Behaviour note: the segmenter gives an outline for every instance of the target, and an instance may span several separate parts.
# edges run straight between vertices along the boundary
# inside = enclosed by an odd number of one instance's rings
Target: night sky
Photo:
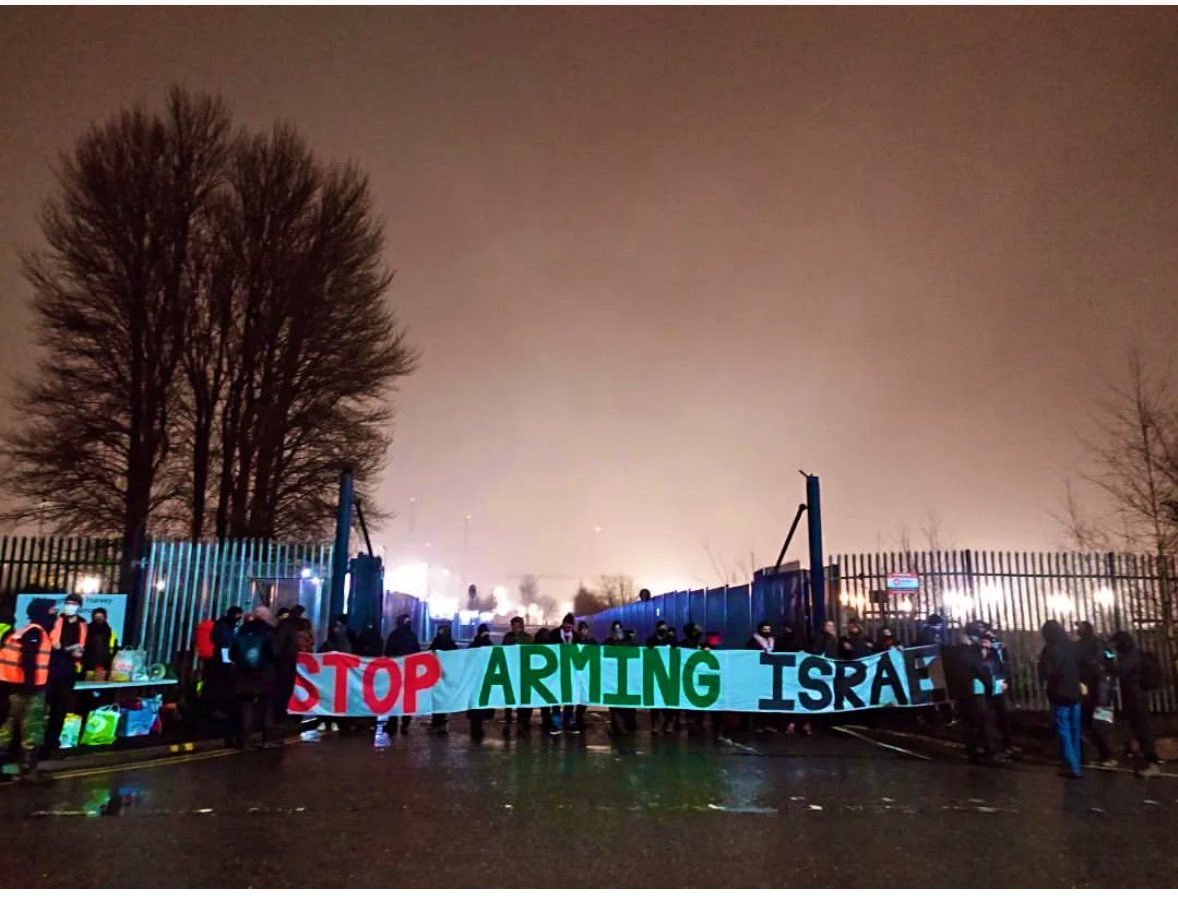
[[[387,229],[387,263],[399,272],[390,298],[424,361],[405,384],[381,501],[402,514],[381,533],[388,557],[461,564],[464,515],[471,515],[467,574],[484,585],[524,571],[587,578],[592,571],[625,571],[655,589],[720,581],[703,543],[730,569],[754,551],[759,564],[771,563],[804,488],[799,467],[822,476],[828,551],[892,550],[905,523],[915,533],[935,509],[947,543],[988,549],[1055,548],[1064,477],[1077,473],[1093,407],[1134,341],[1166,363],[1178,332],[1178,17],[1172,9],[525,9],[3,10],[0,26],[0,376],[29,373],[27,289],[16,251],[37,246],[36,212],[52,188],[51,163],[89,123],[136,101],[159,105],[169,84],[222,92],[242,124],[291,120],[323,157],[350,158],[367,170]]]

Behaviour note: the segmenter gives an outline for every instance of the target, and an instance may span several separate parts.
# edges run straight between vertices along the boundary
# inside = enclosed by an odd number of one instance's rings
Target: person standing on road
[[[532,708],[507,708],[504,712],[504,722],[502,731],[505,738],[511,734],[514,717],[517,734],[522,735],[527,734],[530,730]],[[529,645],[533,642],[532,637],[526,631],[524,619],[520,616],[515,616],[510,621],[510,631],[502,638],[501,646]]]
[[[62,615],[57,618],[50,636],[52,644],[48,685],[46,696],[49,712],[45,736],[45,746],[48,753],[55,755],[59,752],[60,737],[66,715],[73,711],[76,694],[75,690],[87,637],[87,624],[79,615],[84,600],[79,593],[71,593],[64,599],[62,606]]]
[[[650,726],[652,734],[658,733],[661,720],[663,733],[670,733],[678,722],[678,710],[660,710],[651,708],[650,713]],[[645,643],[646,648],[655,648],[665,646],[675,646],[675,642],[665,621],[660,619],[656,623],[655,633],[648,637]]]
[[[619,736],[625,734],[631,734],[637,730],[637,724],[635,710],[631,708],[612,707],[608,709],[610,722],[609,733],[613,736]],[[622,622],[615,620],[611,625],[610,633],[603,643],[608,646],[634,645],[634,641],[624,630]]]
[[[1097,710],[1111,710],[1111,681],[1106,665],[1105,646],[1097,636],[1091,622],[1083,621],[1077,627],[1078,640],[1075,645],[1080,676],[1084,691],[1081,703],[1082,729],[1088,736],[1097,749],[1098,765],[1108,768],[1116,768],[1115,753],[1110,735],[1111,724],[1096,718]]]
[[[746,643],[746,650],[758,650],[763,653],[775,653],[775,640],[771,623],[767,621],[761,621]],[[772,727],[769,714],[763,713],[750,713],[755,734],[767,734],[777,730]]]
[[[467,716],[470,723],[470,731],[471,739],[477,743],[482,741],[485,735],[484,722],[493,714],[491,710],[477,709],[471,709],[467,711]],[[476,635],[469,645],[467,649],[476,649],[482,647],[489,647],[493,645],[490,633],[490,625],[481,622],[477,629]]]
[[[1009,758],[1015,752],[1009,702],[1010,683],[1004,649],[995,638],[992,632],[988,630],[982,634],[980,644],[983,664],[990,678],[992,693],[987,699],[989,710],[993,724],[1001,741],[1002,756]]]
[[[1138,745],[1144,765],[1136,770],[1139,777],[1151,777],[1160,774],[1160,759],[1157,752],[1150,720],[1147,692],[1147,682],[1143,677],[1144,673],[1143,658],[1129,633],[1120,630],[1112,636],[1112,645],[1116,655],[1113,669],[1118,681],[1123,711]]]
[[[546,705],[540,707],[541,717],[541,729],[542,733],[546,734],[550,733],[552,724],[552,707]],[[544,627],[539,627],[535,633],[533,639],[533,644],[546,644],[550,643],[551,630]]]
[[[239,702],[239,748],[244,750],[249,748],[255,720],[260,718],[262,749],[281,746],[271,740],[274,736],[277,681],[277,663],[274,644],[274,613],[270,608],[260,605],[254,608],[250,618],[239,630],[229,655],[236,668],[234,690]]]
[[[586,730],[585,717],[588,709],[586,704],[575,704],[574,709],[574,718],[572,734],[580,734]],[[589,624],[584,621],[577,623],[576,633],[577,643],[597,646],[599,642],[592,635]]]
[[[581,732],[575,728],[574,715],[574,707],[570,704],[563,706],[553,706],[550,711],[551,719],[548,731],[550,736],[559,736],[563,732],[577,734]],[[580,643],[575,630],[575,619],[572,613],[568,613],[563,618],[560,628],[550,632],[548,642],[555,645]]]
[[[1066,768],[1060,775],[1072,778],[1081,778],[1081,703],[1082,692],[1079,668],[1075,646],[1068,640],[1067,632],[1057,620],[1051,619],[1044,623],[1041,630],[1045,645],[1038,662],[1038,673],[1052,708],[1053,722],[1060,741],[1061,756]]]
[[[297,604],[294,608],[280,612],[280,619],[273,636],[276,672],[275,702],[277,718],[281,721],[287,718],[287,710],[295,686],[299,648],[299,630],[305,611],[303,606]]]
[[[402,613],[397,617],[395,627],[388,635],[385,643],[384,652],[385,657],[395,658],[421,652],[421,646],[418,638],[412,627],[412,619],[408,613]],[[402,715],[400,719],[400,734],[407,734],[412,721],[412,716]]]
[[[445,652],[454,651],[459,649],[452,636],[450,623],[443,623],[439,627],[438,631],[428,648],[432,652]],[[430,733],[441,736],[448,736],[448,715],[444,713],[435,713],[431,715]]]
[[[56,611],[53,601],[47,598],[34,598],[27,606],[28,623],[20,629],[6,632],[0,645],[0,680],[9,690],[9,705],[0,729],[0,758],[10,753],[18,731],[20,736],[19,776],[21,780],[38,781],[46,777],[37,771],[40,753],[45,743],[46,699],[52,644],[51,632],[55,627]],[[1,780],[9,780],[12,776],[6,769]]]

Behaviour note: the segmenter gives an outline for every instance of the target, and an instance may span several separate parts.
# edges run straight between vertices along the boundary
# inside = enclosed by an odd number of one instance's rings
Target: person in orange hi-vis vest
[[[56,611],[54,602],[47,598],[34,598],[27,607],[28,623],[22,628],[8,632],[0,645],[0,682],[6,683],[10,692],[9,712],[0,727],[0,755],[7,756],[19,730],[21,755],[15,772],[6,767],[0,776],[0,780],[10,780],[17,772],[23,780],[43,780],[45,776],[37,771],[38,755],[45,742],[46,690],[48,684],[52,641],[50,634],[55,625]]]

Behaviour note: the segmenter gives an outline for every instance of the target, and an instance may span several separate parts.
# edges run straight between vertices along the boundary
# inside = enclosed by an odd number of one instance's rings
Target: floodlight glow
[[[1002,587],[996,584],[985,584],[980,587],[979,595],[982,603],[990,605],[997,605],[1002,603],[1004,598],[1004,593]]]
[[[943,599],[946,604],[954,614],[960,615],[969,611],[974,605],[974,599],[967,593],[955,590],[945,591]]]
[[[313,573],[311,567],[302,567],[300,574],[301,578],[306,579],[310,578]]]
[[[1065,616],[1074,613],[1075,607],[1073,599],[1068,595],[1064,593],[1053,593],[1046,598],[1046,605],[1048,612],[1055,616]]]
[[[413,562],[400,564],[387,571],[385,578],[385,589],[419,598],[424,598],[428,594],[429,571],[427,563],[422,563]]]
[[[164,579],[156,580],[155,587],[157,591],[162,591],[166,589],[167,584]]]
[[[436,595],[430,597],[428,601],[429,611],[430,615],[435,618],[452,619],[458,611],[459,603],[457,598],[443,595]]]
[[[1106,608],[1115,605],[1116,599],[1115,593],[1110,587],[1100,587],[1094,593],[1093,598],[1095,603],[1102,607]]]
[[[101,579],[97,576],[93,575],[81,576],[77,581],[75,588],[76,592],[82,594],[97,593],[101,587]]]

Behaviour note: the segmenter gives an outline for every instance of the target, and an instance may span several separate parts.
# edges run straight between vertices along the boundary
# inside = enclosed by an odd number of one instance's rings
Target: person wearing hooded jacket
[[[56,612],[53,600],[46,598],[34,598],[26,608],[28,623],[20,629],[7,631],[0,646],[0,679],[9,689],[9,707],[0,728],[0,757],[10,752],[18,730],[20,735],[20,755],[17,772],[22,780],[33,781],[45,780],[45,776],[37,770],[40,752],[44,746],[47,709],[46,698],[52,641],[51,634],[55,624]],[[13,774],[5,769],[1,780],[9,780]]]
[[[485,735],[483,723],[493,715],[492,710],[476,709],[467,710],[467,716],[470,723],[470,731],[471,739],[477,743],[482,741]],[[493,646],[493,642],[491,638],[489,625],[482,623],[478,626],[476,635],[466,649],[474,649]]]
[[[678,726],[678,710],[662,710],[651,708],[650,713],[650,725],[652,734],[658,734],[661,720],[663,733],[670,733]],[[669,631],[668,624],[663,620],[657,620],[655,633],[648,637],[644,644],[648,648],[656,648],[662,646],[676,646],[676,641]]]
[[[234,690],[239,702],[239,731],[238,746],[243,750],[248,749],[255,719],[260,718],[262,749],[281,746],[271,740],[274,735],[277,681],[277,662],[274,645],[274,611],[259,604],[238,631],[229,656],[236,667]]]
[[[1141,684],[1142,668],[1141,655],[1131,635],[1123,630],[1112,635],[1111,643],[1116,655],[1110,667],[1117,678],[1120,691],[1122,708],[1132,733],[1139,746],[1144,765],[1138,768],[1136,774],[1140,777],[1151,777],[1160,773],[1160,761],[1155,744],[1149,712],[1147,693]]]
[[[613,736],[619,736],[634,733],[637,729],[636,711],[632,708],[616,707],[609,707],[609,733]],[[603,644],[609,646],[634,645],[634,641],[625,631],[622,622],[615,620],[611,625],[610,631]]]
[[[583,725],[577,724],[575,717],[575,711],[572,705],[552,706],[550,710],[550,721],[548,729],[549,736],[558,737],[563,733],[580,734],[583,729]],[[581,643],[575,627],[575,617],[569,612],[563,618],[560,627],[549,632],[547,643],[556,645]]]
[[[1090,622],[1084,621],[1077,626],[1078,639],[1075,648],[1081,681],[1085,688],[1081,702],[1082,731],[1086,733],[1097,749],[1098,765],[1109,768],[1116,768],[1115,754],[1109,734],[1110,727],[1095,718],[1097,708],[1111,708],[1111,684],[1103,642],[1096,636],[1094,628]]]
[[[459,649],[451,634],[451,625],[443,622],[428,648],[432,652],[445,652],[454,651]],[[441,736],[448,736],[448,715],[444,713],[435,713],[431,715],[430,733]]]
[[[1043,624],[1041,631],[1045,644],[1038,663],[1038,672],[1051,706],[1054,726],[1060,742],[1060,752],[1066,768],[1060,775],[1072,778],[1081,778],[1081,710],[1082,688],[1076,650],[1063,627],[1057,620],[1051,619]]]
[[[412,627],[412,617],[407,613],[401,613],[396,620],[396,626],[387,636],[384,648],[384,656],[392,658],[401,657],[421,652],[421,646],[418,638]],[[402,715],[400,721],[400,734],[407,734],[412,721],[412,716]]]

